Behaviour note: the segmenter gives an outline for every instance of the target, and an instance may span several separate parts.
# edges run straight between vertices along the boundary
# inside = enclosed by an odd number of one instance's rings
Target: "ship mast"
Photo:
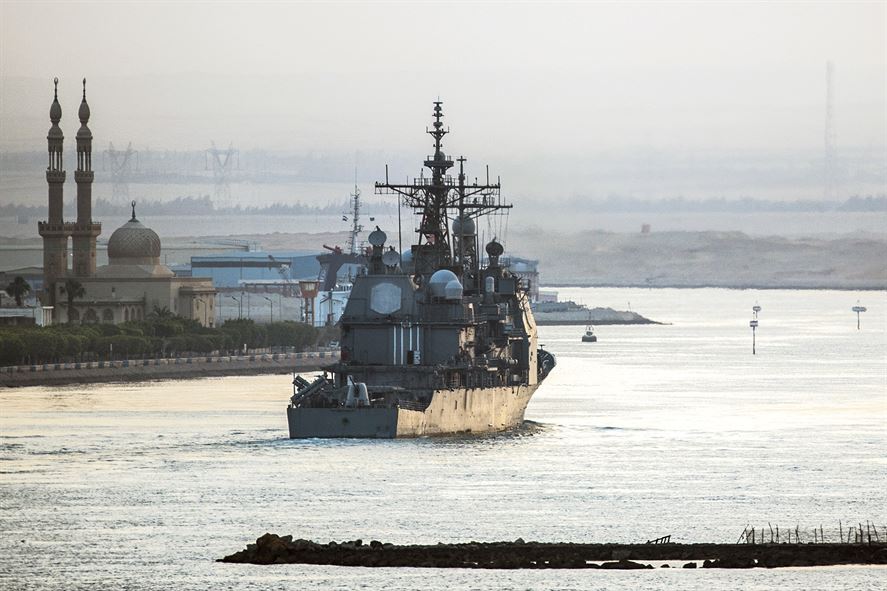
[[[490,184],[488,173],[486,183],[478,183],[477,179],[471,184],[466,184],[464,170],[465,158],[459,157],[459,175],[457,181],[446,173],[455,163],[443,151],[442,139],[450,131],[442,126],[442,101],[435,101],[432,128],[425,131],[434,138],[434,153],[424,161],[424,166],[431,170],[431,179],[421,176],[404,184],[390,183],[386,169],[385,183],[375,182],[376,194],[398,194],[404,206],[412,208],[421,220],[417,229],[418,241],[412,248],[416,279],[421,282],[440,268],[449,268],[463,276],[463,283],[468,290],[474,282],[464,280],[466,275],[476,277],[478,260],[471,261],[469,268],[465,268],[461,243],[458,252],[452,252],[449,231],[450,212],[457,213],[461,219],[474,219],[498,210],[511,209],[511,205],[502,202],[499,181]]]
[[[349,254],[354,255],[358,255],[358,238],[359,234],[363,229],[359,222],[360,214],[360,190],[355,183],[354,193],[350,194],[352,207],[352,228],[349,234],[347,245]]]

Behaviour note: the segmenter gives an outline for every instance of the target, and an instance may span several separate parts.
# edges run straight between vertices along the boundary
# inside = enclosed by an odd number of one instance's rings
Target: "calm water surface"
[[[639,312],[670,325],[597,328],[599,343],[581,344],[582,327],[541,327],[542,342],[558,355],[558,367],[531,402],[523,430],[502,436],[384,441],[291,441],[286,438],[285,407],[290,390],[289,376],[238,377],[145,383],[0,390],[0,589],[239,589],[243,588],[546,589],[877,589],[887,584],[887,568],[839,567],[769,571],[484,571],[225,565],[213,563],[269,530],[317,540],[376,539],[398,543],[505,539],[636,542],[668,534],[676,541],[735,542],[745,525],[799,527],[803,535],[822,523],[827,538],[835,538],[838,523],[875,521],[882,532],[887,523],[887,296],[884,292],[564,289],[560,297]],[[751,356],[750,308],[757,301],[762,306],[756,356]],[[851,310],[858,297],[868,307],[859,332]]]

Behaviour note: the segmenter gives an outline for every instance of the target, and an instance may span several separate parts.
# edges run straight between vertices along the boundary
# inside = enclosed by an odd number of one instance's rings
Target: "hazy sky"
[[[754,3],[362,3],[4,2],[0,6],[0,150],[43,149],[54,75],[59,77],[66,137],[74,138],[81,77],[86,76],[96,141],[175,149],[203,149],[212,141],[245,149],[428,151],[428,138],[421,133],[431,116],[430,102],[440,96],[453,132],[446,151],[493,163],[507,159],[522,162],[637,148],[709,150],[818,150],[823,144],[826,60],[836,65],[836,120],[839,145],[884,149],[887,60],[884,2]]]

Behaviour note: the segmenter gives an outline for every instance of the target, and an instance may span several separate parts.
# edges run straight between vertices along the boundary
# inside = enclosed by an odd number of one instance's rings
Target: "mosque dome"
[[[158,264],[161,250],[161,241],[156,232],[140,223],[135,216],[135,204],[133,201],[133,214],[131,219],[125,224],[113,232],[108,242],[108,256],[110,264]]]

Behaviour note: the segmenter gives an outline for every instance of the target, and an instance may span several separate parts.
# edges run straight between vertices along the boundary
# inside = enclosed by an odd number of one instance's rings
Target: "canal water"
[[[887,568],[858,566],[739,571],[660,569],[652,571],[495,571],[345,568],[293,565],[263,567],[214,563],[267,531],[324,541],[357,539],[402,543],[512,540],[641,542],[668,534],[676,542],[735,542],[746,526],[798,529],[806,542],[821,525],[829,542],[850,524],[875,522],[883,539],[887,534],[887,299],[885,292],[582,289],[561,289],[560,298],[636,311],[667,325],[597,327],[598,343],[580,343],[584,327],[540,327],[541,342],[558,356],[558,366],[531,401],[523,429],[506,435],[385,441],[286,439],[285,411],[292,377],[284,375],[0,390],[0,589],[349,589],[360,588],[425,589],[877,589],[887,581]],[[761,306],[754,356],[749,322],[755,302]],[[851,308],[858,301],[868,307],[858,331]]]

